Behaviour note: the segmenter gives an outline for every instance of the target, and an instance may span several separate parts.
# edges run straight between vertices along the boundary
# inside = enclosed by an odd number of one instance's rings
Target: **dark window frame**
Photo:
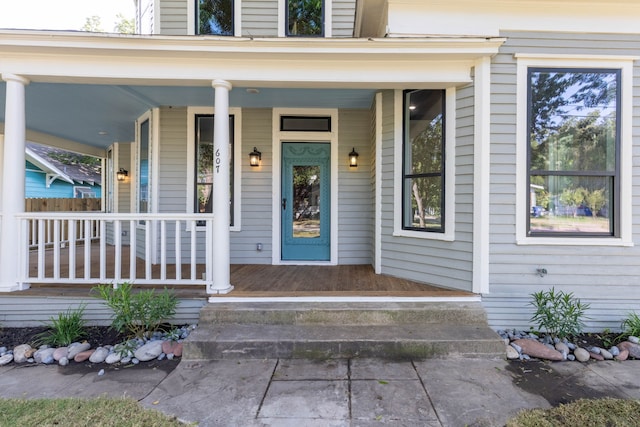
[[[527,101],[526,110],[527,125],[526,142],[527,146],[526,177],[526,235],[533,238],[540,237],[567,238],[619,238],[621,234],[620,200],[621,190],[620,172],[621,168],[621,122],[622,116],[621,112],[622,94],[622,70],[618,68],[561,67],[539,67],[533,66],[527,68]],[[531,82],[533,73],[539,72],[570,73],[608,73],[616,75],[616,105],[615,146],[615,170],[611,172],[605,171],[565,170],[561,171],[545,170],[532,170],[531,136],[532,128],[532,91]],[[532,176],[587,177],[607,177],[612,179],[611,191],[610,216],[610,232],[606,233],[588,232],[567,232],[531,231],[531,209],[532,211],[530,192]]]
[[[200,30],[200,12],[201,0],[193,0],[195,3],[195,35],[207,35],[225,37],[231,37],[235,35],[236,20],[235,13],[235,0],[227,0],[231,2],[231,29],[230,34],[203,33]]]
[[[320,24],[321,30],[319,34],[291,34],[289,26],[289,16],[290,18],[289,5],[291,0],[285,0],[284,4],[285,10],[285,36],[288,37],[313,38],[320,38],[325,37],[325,20],[326,6],[325,2],[328,0],[322,0],[321,13],[321,20]]]
[[[402,229],[406,230],[423,232],[444,234],[446,227],[445,221],[446,215],[445,204],[446,190],[446,123],[447,119],[446,110],[446,90],[433,89],[425,89],[421,90],[411,89],[403,90],[403,131],[402,154],[402,208],[401,221]],[[442,128],[441,143],[441,149],[442,155],[440,161],[440,172],[407,173],[407,146],[409,137],[408,132],[410,117],[410,112],[408,100],[411,94],[423,91],[441,91]],[[441,183],[440,207],[441,211],[439,228],[430,227],[418,227],[408,226],[405,224],[406,214],[407,198],[411,198],[413,194],[407,194],[406,187],[406,181],[416,178],[428,178],[431,177],[440,177]]]

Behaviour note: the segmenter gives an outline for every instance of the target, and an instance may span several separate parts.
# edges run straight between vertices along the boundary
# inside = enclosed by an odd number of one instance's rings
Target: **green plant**
[[[58,314],[57,318],[52,316],[50,319],[49,329],[36,336],[36,344],[40,345],[43,344],[55,346],[66,346],[86,336],[85,323],[83,317],[86,304],[83,304],[76,309],[69,308],[66,312],[62,312]]]
[[[640,337],[640,316],[634,312],[630,312],[627,316],[621,323],[621,328],[623,331],[623,335]]]
[[[584,326],[585,312],[589,308],[589,304],[584,304],[571,293],[566,293],[562,291],[556,292],[553,287],[548,291],[542,291],[531,294],[533,301],[529,303],[537,309],[531,319],[531,321],[536,322],[539,330],[544,330],[550,335],[555,338],[563,338],[580,334]]]
[[[133,293],[133,285],[125,282],[114,288],[110,285],[100,285],[95,288],[100,297],[113,312],[112,327],[122,333],[128,333],[138,338],[142,338],[157,330],[163,320],[167,320],[175,315],[178,301],[173,291],[166,289],[157,294],[154,289],[143,290]]]
[[[128,357],[132,357],[137,349],[137,345],[136,340],[127,340],[114,346],[114,352],[120,355],[121,358]]]

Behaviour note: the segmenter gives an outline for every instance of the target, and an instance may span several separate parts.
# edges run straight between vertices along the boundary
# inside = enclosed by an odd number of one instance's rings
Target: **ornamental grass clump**
[[[49,329],[37,335],[35,339],[35,344],[39,345],[43,344],[53,346],[66,346],[83,338],[87,335],[85,328],[85,322],[83,317],[86,304],[83,304],[76,309],[69,308],[66,312],[62,312],[58,314],[57,318],[52,316],[48,325]]]
[[[544,331],[553,338],[557,338],[561,339],[580,334],[584,327],[585,312],[589,309],[589,304],[583,304],[579,299],[574,297],[573,293],[566,293],[552,288],[548,291],[542,291],[534,293],[530,295],[534,300],[530,303],[536,310],[530,321],[537,323],[539,331]]]
[[[95,288],[101,299],[105,301],[106,305],[113,310],[112,327],[119,332],[140,338],[148,337],[154,332],[158,330],[163,321],[167,321],[175,315],[178,304],[178,300],[173,291],[166,288],[157,294],[154,289],[150,289],[133,292],[133,285],[129,283],[124,283],[115,287],[108,285],[100,285]]]
[[[621,322],[621,328],[623,332],[622,336],[631,336],[640,337],[640,316],[634,312],[628,314],[626,318]]]

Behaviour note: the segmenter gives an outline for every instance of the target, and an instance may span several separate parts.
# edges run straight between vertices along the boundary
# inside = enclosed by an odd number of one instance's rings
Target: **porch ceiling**
[[[230,81],[234,87],[230,94],[230,105],[235,107],[350,108],[369,108],[375,92],[380,89],[425,88],[443,88],[468,84],[472,81],[471,70],[477,60],[495,54],[505,40],[497,38],[345,39],[320,39],[133,36],[11,30],[0,30],[0,72],[20,75],[32,81],[26,88],[26,110],[28,132],[43,134],[96,149],[104,149],[114,142],[128,142],[134,140],[134,120],[150,108],[161,106],[213,106],[214,90],[210,87],[213,79]],[[0,85],[0,124],[4,122],[6,82]],[[258,88],[260,93],[247,93],[246,88]]]
[[[32,131],[102,149],[107,148],[112,142],[131,142],[134,138],[134,120],[149,109],[160,106],[212,106],[214,102],[214,91],[212,87],[140,86],[84,84],[39,83],[35,82],[26,87],[26,110],[27,128]],[[239,87],[230,92],[230,105],[236,107],[268,108],[275,107],[308,108],[369,108],[375,91],[363,89],[291,89],[259,88],[259,93],[247,93],[247,88]],[[0,132],[4,123],[6,82],[0,85]]]

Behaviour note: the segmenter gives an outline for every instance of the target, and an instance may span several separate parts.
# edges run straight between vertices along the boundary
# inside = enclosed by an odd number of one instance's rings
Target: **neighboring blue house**
[[[73,159],[74,153],[56,148],[28,142],[26,149],[25,198],[101,198],[101,175],[98,168],[83,163],[63,161],[67,159]]]

